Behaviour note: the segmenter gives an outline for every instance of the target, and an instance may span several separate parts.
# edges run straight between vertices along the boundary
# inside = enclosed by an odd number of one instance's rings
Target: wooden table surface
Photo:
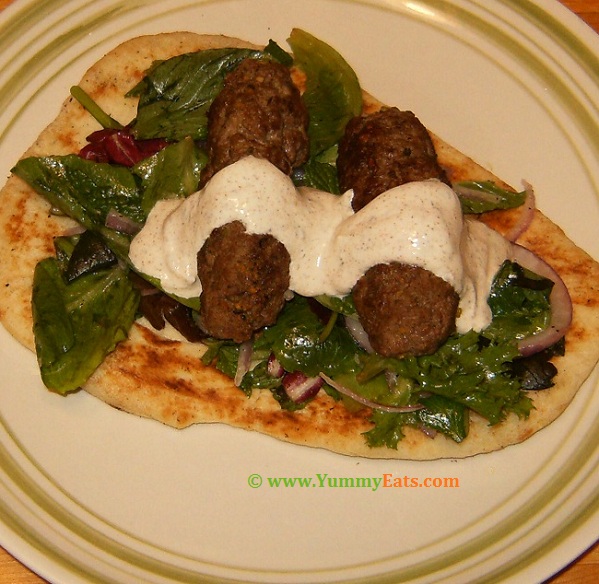
[[[589,550],[554,577],[548,580],[545,584],[597,584],[599,580],[599,541]],[[0,584],[42,584],[46,582],[25,567],[12,557],[0,547]],[[574,12],[599,33],[599,0],[559,0],[566,6]],[[0,0],[0,10],[4,8],[16,0]]]

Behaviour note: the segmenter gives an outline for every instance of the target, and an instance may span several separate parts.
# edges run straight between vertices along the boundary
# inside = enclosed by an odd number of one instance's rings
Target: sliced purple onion
[[[343,385],[338,383],[324,373],[320,373],[320,377],[329,385],[340,393],[367,407],[390,413],[402,413],[420,410],[424,407],[420,404],[404,406],[391,406],[378,403],[368,399],[356,393]]]
[[[242,342],[239,348],[239,352],[235,377],[234,378],[234,382],[237,387],[239,387],[245,374],[250,370],[251,362],[253,351],[253,345],[251,341]]]
[[[571,299],[568,290],[560,276],[548,263],[526,248],[518,244],[513,244],[513,257],[515,262],[538,275],[554,281],[554,285],[550,294],[551,318],[549,325],[542,331],[521,339],[518,344],[519,351],[524,357],[537,353],[554,344],[562,338],[571,324],[573,311]]]
[[[419,426],[418,427],[418,428],[423,434],[429,438],[435,438],[438,432],[433,428],[430,427],[423,424]]]
[[[346,327],[359,346],[369,353],[374,353],[374,349],[373,349],[368,336],[356,314],[351,316],[346,316],[345,321]]]
[[[139,292],[141,296],[152,296],[160,294],[162,292],[157,288],[152,286],[148,286],[148,287],[139,288]]]
[[[105,226],[111,229],[131,235],[137,234],[141,228],[140,224],[112,209],[110,209],[105,220]]]
[[[396,387],[398,382],[399,376],[398,374],[393,371],[389,370],[385,370],[384,374],[388,387],[392,389]]]
[[[324,383],[322,377],[309,377],[301,372],[297,371],[296,372],[286,373],[283,377],[282,382],[283,388],[288,397],[295,403],[302,403],[315,396],[320,390]]]
[[[526,195],[523,205],[523,209],[519,219],[513,227],[503,236],[510,241],[514,242],[527,230],[533,220],[536,207],[536,200],[532,185],[525,182],[524,184]]]
[[[285,371],[284,369],[274,354],[271,354],[267,362],[267,371],[270,376],[274,378],[280,378],[284,375]]]
[[[139,292],[141,296],[147,296],[156,295],[162,292],[152,284],[145,279],[140,276],[132,270],[129,274],[130,279],[131,279],[134,286]]]
[[[68,237],[76,235],[80,235],[86,231],[85,227],[79,224],[76,225],[68,229],[63,232],[63,236]]]

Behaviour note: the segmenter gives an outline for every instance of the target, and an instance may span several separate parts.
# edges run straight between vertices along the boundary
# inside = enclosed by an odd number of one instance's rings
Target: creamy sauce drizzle
[[[510,257],[510,244],[501,235],[479,222],[463,218],[458,198],[450,187],[436,180],[408,183],[385,192],[355,214],[351,208],[352,190],[340,196],[310,189],[296,189],[291,179],[265,160],[247,157],[222,170],[200,191],[183,200],[175,199],[159,201],[151,212],[145,226],[132,242],[129,255],[137,270],[159,279],[164,290],[182,297],[196,297],[202,292],[197,272],[197,254],[213,229],[235,220],[242,221],[248,233],[271,235],[283,243],[290,254],[290,290],[305,296],[327,295],[343,296],[349,293],[359,278],[373,265],[397,261],[425,268],[450,283],[460,295],[459,315],[456,323],[458,332],[481,330],[490,323],[491,315],[487,300],[492,280],[504,260]]]

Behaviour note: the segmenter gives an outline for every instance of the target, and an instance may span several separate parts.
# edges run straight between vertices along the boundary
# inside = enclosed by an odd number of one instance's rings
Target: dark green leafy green
[[[264,53],[271,56],[274,59],[285,66],[290,67],[293,65],[293,57],[275,42],[274,40],[270,39],[267,45],[264,50]]]
[[[197,140],[207,138],[207,112],[212,102],[223,86],[225,75],[246,58],[264,58],[264,52],[246,49],[226,48],[207,50],[181,55],[154,64],[140,83],[129,92],[128,96],[139,96],[137,116],[132,125],[132,131],[137,139],[163,138],[174,141],[179,141],[187,137]]]
[[[405,413],[390,413],[375,411],[372,417],[375,427],[365,435],[370,446],[384,445],[394,449],[403,435],[402,427],[407,425],[419,428],[426,427],[443,433],[457,442],[462,441],[468,433],[467,409],[477,412],[492,425],[501,422],[510,411],[520,417],[528,417],[533,403],[521,390],[521,381],[512,373],[511,362],[519,355],[514,342],[493,343],[481,335],[472,331],[465,335],[451,337],[434,355],[400,360],[385,359],[381,362],[367,364],[371,372],[382,369],[395,372],[403,379],[411,380],[413,391],[423,392],[428,398],[421,398],[416,402],[425,405],[423,409]],[[377,356],[371,356],[372,361],[382,360]]]
[[[405,380],[401,379],[399,383],[394,384],[390,384],[385,375],[381,374],[365,379],[361,379],[359,369],[354,370],[335,375],[335,382],[340,384],[346,388],[363,397],[375,403],[386,406],[404,406],[410,404],[412,400],[412,393],[413,385]]]
[[[565,354],[565,337],[561,340],[544,350],[529,356],[516,359],[511,365],[513,375],[519,379],[521,384],[522,389],[536,391],[551,388],[554,384],[554,378],[558,372],[556,366],[550,361],[553,357]]]
[[[135,222],[141,222],[145,219],[141,207],[141,193],[133,174],[125,167],[89,161],[74,155],[65,156],[31,157],[20,160],[12,171],[48,200],[52,206],[77,221],[87,229],[98,230],[104,226],[109,211],[113,210]]]
[[[492,338],[509,338],[518,339],[538,332],[547,327],[551,313],[549,297],[554,284],[551,280],[538,276],[516,264],[511,262],[505,262],[496,276],[488,299],[493,315],[493,322],[485,332],[486,336]]]
[[[464,213],[468,213],[477,214],[499,209],[505,209],[514,208],[522,205],[526,198],[526,191],[519,192],[515,192],[501,188],[491,181],[464,181],[459,183],[455,187]]]
[[[338,324],[334,324],[326,335],[322,335],[329,325],[331,321],[324,322],[312,308],[308,299],[296,295],[293,300],[289,301],[275,324],[266,328],[254,339],[252,360],[254,364],[250,372],[246,373],[241,383],[241,388],[250,395],[253,388],[267,388],[275,392],[280,386],[281,382],[279,378],[274,378],[268,373],[267,364],[269,357],[273,354],[287,372],[301,371],[309,377],[314,377],[323,372],[333,375],[340,375],[351,372],[358,366],[355,357],[360,351],[346,329]],[[215,363],[216,367],[231,378],[235,377],[240,346],[228,342],[208,341],[209,348],[203,363]],[[281,403],[282,407],[291,408],[293,404],[288,403],[282,394],[274,396]]]
[[[335,326],[325,340],[321,342],[321,336],[326,325],[311,308],[307,299],[296,295],[293,301],[288,302],[279,317],[276,324],[266,328],[255,344],[257,349],[269,347],[286,371],[301,371],[310,377],[317,376],[322,372],[333,375],[347,371],[355,367],[356,344],[344,327]]]
[[[107,246],[99,235],[92,231],[87,230],[78,239],[72,251],[66,267],[63,272],[65,280],[69,283],[81,276],[114,266],[118,261],[117,257],[111,249]]]
[[[340,192],[336,167],[331,164],[311,159],[303,166],[303,176],[300,185],[322,190],[330,193],[337,194]]]
[[[208,158],[205,152],[199,149],[191,138],[186,138],[181,141],[166,147],[156,154],[135,165],[132,170],[142,180],[142,194],[141,207],[146,216],[159,199],[185,198],[197,190],[201,171],[207,163]]]
[[[341,298],[332,296],[322,295],[315,297],[317,301],[327,308],[341,314],[350,316],[356,314],[356,311],[352,295],[351,294]]]
[[[340,54],[327,44],[304,31],[296,28],[292,30],[288,41],[293,53],[295,64],[306,73],[306,87],[303,98],[310,115],[309,132],[311,158],[316,156],[336,144],[343,134],[347,123],[351,118],[360,114],[362,109],[362,94],[358,79],[354,71]]]
[[[55,253],[55,256],[58,262],[60,272],[64,273],[67,271],[69,263],[71,259],[73,251],[77,244],[80,238],[80,234],[65,236],[56,236],[53,241]]]
[[[43,382],[51,390],[64,394],[77,390],[89,377],[119,342],[127,338],[129,329],[135,317],[138,303],[138,294],[132,285],[125,270],[118,266],[108,269],[82,275],[69,284],[65,284],[57,258],[48,258],[37,264],[34,274],[32,300],[33,324],[37,357]]]
[[[59,211],[77,221],[85,228],[100,235],[108,247],[125,263],[129,263],[128,252],[132,235],[106,227],[106,218],[109,211],[115,211],[142,225],[146,215],[142,207],[142,200],[161,195],[155,190],[160,185],[168,185],[181,196],[185,196],[197,187],[195,180],[202,164],[202,158],[192,141],[185,140],[181,143],[173,145],[166,154],[159,153],[145,164],[141,163],[134,169],[142,175],[140,186],[133,172],[124,167],[84,160],[74,155],[58,157],[27,158],[20,161],[12,171],[49,201]],[[177,299],[196,311],[199,307],[199,298]],[[188,166],[179,170],[179,174],[165,162],[177,159]],[[145,276],[156,288],[161,286],[156,279]],[[169,193],[166,186],[162,195]]]
[[[518,354],[516,343],[512,342],[495,344],[483,342],[478,333],[472,331],[464,335],[452,336],[434,355],[408,358],[401,360],[385,359],[385,367],[403,378],[412,380],[418,387],[420,391],[428,392],[446,397],[475,411],[494,424],[503,420],[507,412],[526,413],[527,401],[521,394],[519,380],[510,375],[511,371],[509,364]]]
[[[370,447],[384,447],[396,449],[399,441],[404,438],[403,429],[406,425],[421,429],[426,428],[436,432],[440,432],[459,443],[468,436],[469,420],[468,409],[464,406],[441,396],[431,396],[420,400],[426,406],[420,410],[402,413],[384,413],[380,411],[374,411],[372,418],[375,424],[374,428],[364,434]]]

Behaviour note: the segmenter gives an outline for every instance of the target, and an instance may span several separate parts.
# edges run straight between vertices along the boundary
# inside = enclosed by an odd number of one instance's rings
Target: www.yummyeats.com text
[[[327,473],[318,473],[313,476],[294,477],[288,476],[275,477],[252,473],[247,480],[249,487],[258,488],[264,486],[271,488],[292,488],[365,489],[376,491],[380,489],[401,488],[459,488],[460,484],[458,477],[418,477],[389,473],[384,473],[378,476],[364,477],[346,477],[332,476]]]

